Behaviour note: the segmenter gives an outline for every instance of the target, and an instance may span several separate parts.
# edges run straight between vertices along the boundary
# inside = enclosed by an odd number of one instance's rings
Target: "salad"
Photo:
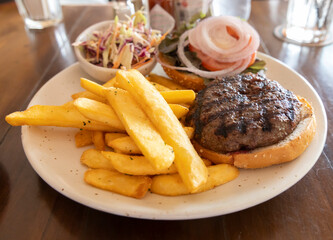
[[[117,15],[114,20],[106,30],[100,31],[94,31],[85,41],[72,43],[74,47],[78,47],[84,54],[85,59],[92,64],[103,67],[117,69],[122,67],[128,69],[140,67],[148,62],[152,61],[157,51],[157,47],[167,34],[161,35],[160,31],[151,29],[146,27],[146,18],[141,11],[137,11],[126,21],[119,21]]]

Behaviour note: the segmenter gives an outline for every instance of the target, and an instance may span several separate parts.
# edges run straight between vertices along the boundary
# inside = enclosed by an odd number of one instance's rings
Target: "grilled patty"
[[[280,84],[275,81],[270,80],[260,75],[252,74],[241,74],[234,76],[212,81],[207,87],[199,92],[186,120],[187,124],[195,128],[195,134],[194,139],[204,147],[211,150],[222,153],[254,149],[260,147],[272,145],[282,140],[291,133],[292,133],[302,118],[301,113],[301,108],[302,104],[292,92],[283,88]]]

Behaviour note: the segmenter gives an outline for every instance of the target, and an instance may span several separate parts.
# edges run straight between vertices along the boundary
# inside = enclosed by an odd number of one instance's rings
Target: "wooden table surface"
[[[112,8],[105,7],[63,6],[64,20],[59,26],[39,31],[26,30],[14,2],[0,4],[0,119],[0,240],[23,239],[198,239],[333,239],[333,171],[332,167],[333,153],[333,137],[332,132],[333,118],[333,45],[319,48],[302,47],[283,42],[275,38],[272,33],[275,26],[283,22],[286,12],[287,1],[262,1],[252,2],[252,12],[249,21],[258,31],[262,39],[260,50],[286,63],[309,81],[323,100],[328,115],[328,134],[324,149],[317,162],[304,178],[285,192],[266,202],[242,211],[226,215],[202,219],[179,221],[158,221],[137,219],[118,216],[92,209],[71,200],[56,191],[41,179],[31,167],[23,150],[21,142],[21,128],[8,125],[3,118],[8,114],[18,110],[24,110],[31,99],[39,88],[57,73],[76,62],[71,44],[80,32],[93,23],[112,18]]]

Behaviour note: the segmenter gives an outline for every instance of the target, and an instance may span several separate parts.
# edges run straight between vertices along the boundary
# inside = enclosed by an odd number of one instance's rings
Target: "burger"
[[[258,33],[246,22],[238,18],[221,16],[200,19],[191,23],[187,30],[172,35],[160,45],[159,61],[168,76],[183,86],[198,91],[196,99],[186,119],[186,124],[195,128],[193,144],[200,156],[217,164],[222,163],[229,163],[240,168],[261,168],[293,160],[303,153],[314,137],[316,125],[315,117],[312,107],[305,99],[282,87],[278,82],[268,79],[262,72],[265,66],[264,62],[258,59],[256,55],[260,40]]]
[[[215,80],[208,84],[206,88],[200,91],[186,119],[187,124],[195,128],[194,140],[193,144],[199,154],[215,163],[230,163],[240,168],[261,168],[293,160],[303,153],[314,137],[316,125],[315,116],[311,105],[304,99],[285,89],[277,82],[269,79],[259,74],[246,73],[223,78],[219,80]]]

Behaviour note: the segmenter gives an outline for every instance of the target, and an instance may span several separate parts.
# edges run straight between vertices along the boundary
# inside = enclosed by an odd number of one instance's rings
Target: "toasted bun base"
[[[247,168],[251,169],[256,168],[261,168],[294,160],[295,159],[302,154],[309,145],[315,135],[316,121],[311,105],[303,98],[299,97],[299,100],[303,103],[303,107],[302,111],[308,116],[301,121],[293,132],[289,136],[279,143],[269,146],[256,149],[251,151],[245,152],[228,153],[226,154],[219,153],[206,149],[196,142],[192,143],[200,156],[209,160],[216,164],[223,163],[230,163],[239,168]]]
[[[184,87],[196,91],[203,90],[201,89],[205,88],[204,79],[194,74],[187,72],[180,71],[173,69],[167,67],[162,65],[163,68],[166,74],[172,79]],[[163,53],[159,53],[159,60],[167,64],[172,65],[172,64],[169,60]]]

